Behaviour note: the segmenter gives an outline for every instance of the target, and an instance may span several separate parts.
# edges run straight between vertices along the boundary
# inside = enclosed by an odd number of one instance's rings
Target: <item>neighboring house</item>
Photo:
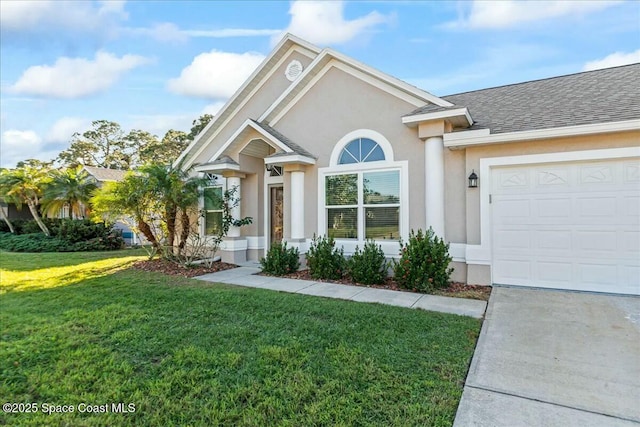
[[[90,166],[83,166],[83,169],[95,180],[96,185],[100,186],[106,182],[118,182],[123,180],[128,171],[124,170],[120,170]],[[137,245],[146,242],[146,238],[141,242],[140,237],[127,225],[125,221],[117,221],[114,225],[114,229],[121,230],[126,245]]]
[[[305,252],[313,235],[333,235],[348,255],[369,238],[377,240],[389,257],[398,256],[400,238],[406,241],[410,230],[431,227],[451,245],[455,280],[476,284],[507,284],[633,294],[640,294],[640,64],[575,74],[442,97],[438,97],[330,49],[321,49],[288,34],[178,159],[187,167],[194,166],[198,172],[222,177],[217,185],[237,188],[242,202],[233,215],[253,217],[253,225],[231,230],[221,252],[224,260],[237,262],[262,257],[273,241],[283,239]],[[201,224],[201,233],[213,228],[220,215],[212,207]],[[477,188],[470,180],[477,175]]]

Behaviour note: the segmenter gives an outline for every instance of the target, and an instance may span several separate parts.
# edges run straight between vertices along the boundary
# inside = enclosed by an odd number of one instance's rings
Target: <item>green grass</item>
[[[451,426],[481,322],[459,316],[206,283],[125,268],[135,259],[143,259],[137,252],[30,254],[0,253],[0,395],[3,401],[39,403],[37,414],[0,414],[0,425],[147,426],[332,426],[336,425],[425,426]],[[135,413],[78,413],[78,404],[134,403]],[[75,413],[46,415],[41,412],[44,404],[74,405]]]

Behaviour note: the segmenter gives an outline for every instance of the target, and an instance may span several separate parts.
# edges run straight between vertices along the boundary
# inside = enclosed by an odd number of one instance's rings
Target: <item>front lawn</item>
[[[452,425],[481,322],[467,317],[199,282],[195,280],[126,268],[133,262],[143,259],[139,252],[123,251],[106,253],[26,254],[0,252],[0,396],[4,402],[36,403],[37,414],[0,414],[0,425],[162,426],[179,425],[206,426],[311,426],[356,425],[405,426]],[[71,409],[75,412],[44,414],[42,409]]]

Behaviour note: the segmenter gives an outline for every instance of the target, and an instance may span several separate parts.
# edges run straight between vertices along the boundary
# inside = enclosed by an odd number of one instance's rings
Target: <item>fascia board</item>
[[[462,137],[463,132],[458,132],[454,134],[445,134],[443,138],[444,146],[452,148],[500,143],[517,142],[523,141],[575,136],[605,133],[620,132],[634,130],[640,130],[640,120],[635,119],[624,121],[593,124],[572,126],[515,132],[495,134],[487,134],[475,136],[467,138]],[[455,134],[455,138],[450,136]]]
[[[474,124],[467,107],[456,109],[436,112],[420,114],[418,115],[406,116],[402,118],[402,124],[417,124],[421,122],[464,116],[466,118],[468,125]]]
[[[312,158],[306,156],[294,154],[293,155],[270,157],[265,158],[264,161],[265,164],[286,164],[299,163],[311,165],[315,164],[316,160]]]

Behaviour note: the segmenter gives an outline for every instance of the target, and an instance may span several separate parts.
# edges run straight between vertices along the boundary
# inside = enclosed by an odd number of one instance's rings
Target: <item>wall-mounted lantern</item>
[[[473,172],[469,175],[468,180],[468,187],[471,188],[477,188],[478,186],[478,177],[474,170],[471,171]]]

